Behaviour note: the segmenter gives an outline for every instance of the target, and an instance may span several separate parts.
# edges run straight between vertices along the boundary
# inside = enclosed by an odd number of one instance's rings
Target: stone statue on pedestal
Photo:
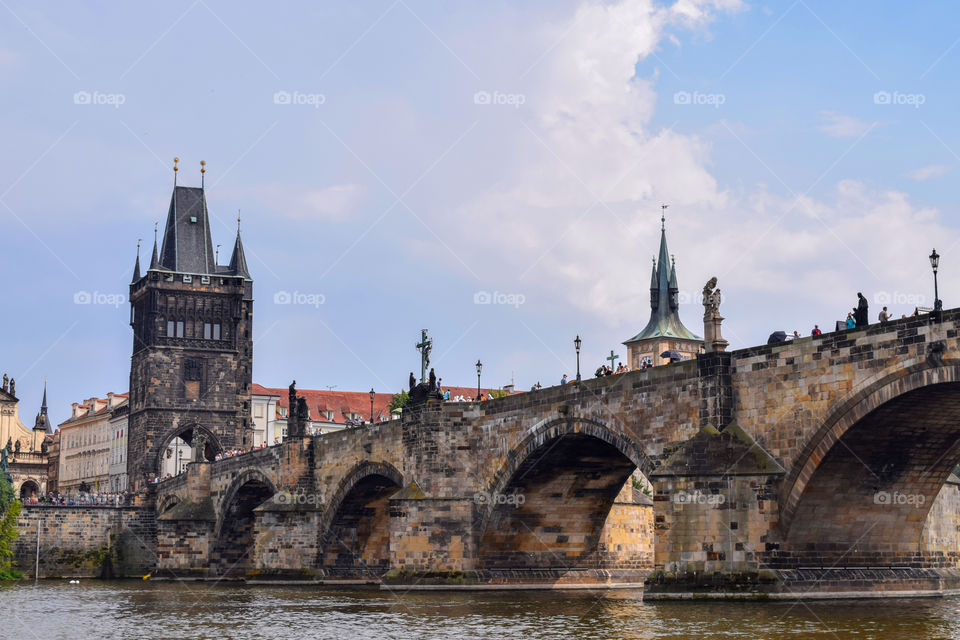
[[[703,288],[704,322],[704,344],[706,352],[724,352],[729,343],[721,336],[721,324],[724,318],[720,315],[719,307],[722,300],[721,291],[716,288],[718,278],[712,277]]]

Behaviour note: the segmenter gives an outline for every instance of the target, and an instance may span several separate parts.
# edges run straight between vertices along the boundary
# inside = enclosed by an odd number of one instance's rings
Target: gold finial
[[[217,243],[216,247],[215,258],[215,263],[219,265],[219,250],[222,245]]]
[[[176,173],[178,170],[178,166],[177,166],[179,162],[180,161],[178,157],[176,157],[172,160],[174,160],[174,165],[173,169]]]
[[[206,170],[205,169],[206,162],[203,160],[200,161],[201,169],[201,188],[204,188],[204,175]]]
[[[239,235],[241,228],[241,224],[240,209],[238,209],[238,215],[237,220],[238,226],[237,230]]]
[[[139,257],[139,251],[141,246],[142,240],[142,238],[138,238],[137,245],[137,254]]]

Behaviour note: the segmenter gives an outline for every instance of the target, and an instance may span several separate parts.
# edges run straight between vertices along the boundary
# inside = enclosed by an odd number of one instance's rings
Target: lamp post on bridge
[[[934,248],[929,258],[933,270],[935,289],[935,297],[933,309],[933,314],[936,319],[939,320],[942,309],[942,302],[939,298],[938,293],[938,288],[937,277],[939,261],[940,256],[939,256]]]
[[[479,358],[475,366],[476,366],[476,370],[478,379],[477,388],[477,395],[476,400],[479,401],[481,400],[480,384],[481,376],[482,364]]]
[[[372,425],[373,421],[373,408],[375,396],[375,392],[372,387],[369,393],[370,403],[370,422]]]
[[[582,341],[578,334],[574,341],[576,353],[577,370],[576,371],[576,381],[579,382],[581,381],[580,363],[580,353]]]

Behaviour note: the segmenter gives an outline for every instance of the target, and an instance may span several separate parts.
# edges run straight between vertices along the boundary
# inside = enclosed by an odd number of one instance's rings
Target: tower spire
[[[140,249],[142,238],[138,238],[137,245],[137,249],[135,265],[132,282],[135,282],[139,280],[141,276],[140,269]]]
[[[200,161],[201,169],[201,189],[205,188],[204,187],[205,169],[206,162],[203,160]]]
[[[157,233],[158,222],[155,221],[154,240],[152,256],[150,265],[149,270],[158,270],[160,267],[158,254],[158,250]]]
[[[174,160],[173,172],[174,170],[174,187],[178,186],[177,185],[178,165],[179,161],[179,157],[174,157],[173,162]]]

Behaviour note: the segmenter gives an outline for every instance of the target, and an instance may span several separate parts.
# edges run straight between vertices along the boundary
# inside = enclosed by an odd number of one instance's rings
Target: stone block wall
[[[475,570],[477,552],[474,541],[473,528],[476,505],[472,499],[424,499],[402,499],[390,501],[390,545],[393,568],[403,571],[433,571],[440,572]]]
[[[39,578],[53,578],[140,577],[152,571],[156,561],[157,529],[154,509],[147,507],[116,507],[94,506],[70,507],[24,506],[18,521],[19,536],[14,549],[18,569],[28,576],[33,576],[35,571],[38,524],[40,533]]]

